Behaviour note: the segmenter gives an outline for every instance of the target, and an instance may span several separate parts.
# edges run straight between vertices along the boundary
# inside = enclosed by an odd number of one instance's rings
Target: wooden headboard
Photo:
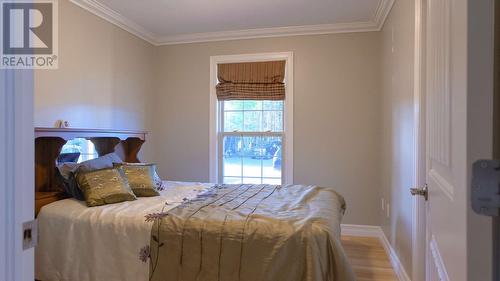
[[[143,131],[131,131],[115,130],[59,128],[35,128],[35,211],[37,215],[41,207],[52,202],[66,198],[63,189],[57,179],[56,168],[56,162],[62,148],[67,141],[77,138],[84,138],[90,140],[94,145],[96,150],[100,156],[113,152],[117,153],[125,162],[140,162],[138,158],[138,154],[146,138],[147,133]]]

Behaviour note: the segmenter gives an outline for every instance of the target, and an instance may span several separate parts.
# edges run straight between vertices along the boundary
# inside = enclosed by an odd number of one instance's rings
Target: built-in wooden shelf
[[[99,156],[114,152],[124,161],[133,163],[140,162],[137,155],[146,139],[147,132],[143,131],[125,130],[92,129],[70,128],[35,128],[35,198],[36,215],[41,207],[64,198],[63,188],[57,178],[56,162],[62,148],[67,141],[77,138],[84,138],[91,141],[94,145]]]
[[[97,129],[68,128],[47,128],[39,127],[35,129],[35,138],[44,137],[59,137],[67,141],[76,138],[118,138],[121,140],[125,140],[129,138],[137,138],[145,141],[146,139],[147,132],[143,131],[127,130],[119,130]]]

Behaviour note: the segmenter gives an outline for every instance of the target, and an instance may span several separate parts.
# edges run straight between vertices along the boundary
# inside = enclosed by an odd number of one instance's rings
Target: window
[[[94,144],[89,140],[82,138],[76,138],[68,141],[63,147],[59,159],[67,158],[69,157],[60,157],[66,155],[71,156],[68,154],[79,154],[77,162],[80,163],[89,160],[94,159],[98,157],[98,153],[95,149]],[[62,161],[65,162],[75,162],[73,161]]]
[[[293,52],[274,53],[214,56],[210,57],[210,97],[209,142],[210,152],[209,157],[210,181],[216,183],[248,183],[293,184],[293,95]],[[216,87],[221,84],[220,76],[231,72],[220,71],[219,65],[267,61],[286,61],[284,78],[283,82],[285,86],[285,100],[271,99],[239,100],[238,97],[232,98],[226,98],[220,95],[221,91]],[[234,77],[228,77],[230,82]]]
[[[282,165],[283,127],[284,105],[283,101],[268,101],[247,100],[243,101],[220,101],[221,130],[219,138],[219,145],[222,145],[220,161],[221,168],[220,182],[231,184],[243,183],[262,184],[282,184]]]

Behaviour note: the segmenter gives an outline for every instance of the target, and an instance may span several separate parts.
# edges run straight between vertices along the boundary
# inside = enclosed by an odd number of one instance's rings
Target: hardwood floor
[[[398,281],[398,280],[394,272],[389,259],[381,243],[377,238],[366,237],[342,236],[342,244],[355,273],[358,281]]]

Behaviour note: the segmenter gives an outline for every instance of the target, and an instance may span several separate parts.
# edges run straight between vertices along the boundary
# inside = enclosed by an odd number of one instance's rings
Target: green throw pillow
[[[77,172],[76,179],[79,187],[82,191],[89,207],[115,203],[126,201],[130,201],[137,200],[129,185],[125,176],[123,169],[119,168],[108,168],[87,172]]]
[[[115,163],[115,167],[120,167],[124,170],[125,176],[134,194],[139,197],[145,197],[158,196],[160,195],[156,188],[155,180],[156,170],[156,164],[132,163]]]

